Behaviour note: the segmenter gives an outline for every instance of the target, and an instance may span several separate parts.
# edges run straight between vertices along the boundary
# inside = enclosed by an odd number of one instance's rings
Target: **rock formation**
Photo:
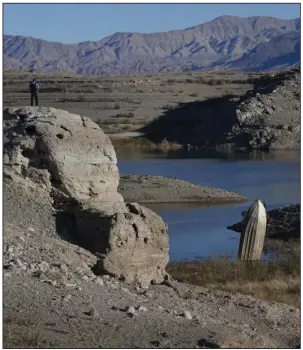
[[[135,282],[146,285],[152,281],[157,283],[162,281],[165,275],[165,267],[168,262],[168,243],[167,228],[162,219],[150,210],[135,203],[126,204],[118,192],[119,176],[115,151],[109,139],[97,125],[87,118],[52,108],[43,108],[27,107],[25,108],[9,108],[4,110],[4,176],[25,186],[40,186],[47,190],[53,200],[53,205],[64,209],[73,219],[73,236],[84,246],[101,257],[97,270],[120,278],[130,283]]]
[[[167,111],[140,130],[150,139],[157,142],[164,140],[181,144],[188,147],[213,147],[218,149],[279,150],[299,150],[301,145],[300,134],[300,67],[288,71],[265,76],[254,80],[254,88],[241,96],[224,95],[218,98],[212,98],[181,104],[175,108]]]
[[[228,135],[227,139],[235,143],[247,145],[251,149],[269,149],[273,150],[284,149],[300,149],[300,69],[294,69],[289,71],[262,77],[259,81],[256,81],[254,90],[250,90],[237,105],[236,113],[239,125]]]

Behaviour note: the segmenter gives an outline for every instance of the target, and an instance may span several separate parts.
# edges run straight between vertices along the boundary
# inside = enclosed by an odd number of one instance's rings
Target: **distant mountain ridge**
[[[300,19],[283,20],[271,17],[251,17],[245,18],[230,16],[221,16],[212,21],[182,30],[174,30],[167,32],[147,34],[133,33],[116,33],[99,41],[88,41],[77,44],[64,44],[37,39],[31,37],[4,35],[4,68],[40,70],[51,72],[69,72],[92,75],[110,75],[133,74],[164,72],[178,72],[195,70],[226,69],[249,71],[267,70],[282,67],[292,66],[300,63]]]

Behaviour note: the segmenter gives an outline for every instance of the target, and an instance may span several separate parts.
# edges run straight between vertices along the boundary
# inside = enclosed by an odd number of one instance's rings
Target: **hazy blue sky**
[[[4,34],[31,36],[46,40],[67,43],[76,43],[89,40],[99,40],[116,32],[143,32],[148,33],[178,29],[182,29],[212,20],[222,15],[231,15],[244,17],[255,16],[272,16],[287,19],[300,17],[300,4],[294,4],[5,4],[4,9]]]

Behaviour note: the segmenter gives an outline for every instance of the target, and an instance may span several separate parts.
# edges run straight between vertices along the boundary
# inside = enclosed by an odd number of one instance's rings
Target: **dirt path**
[[[238,194],[220,189],[195,185],[186,181],[161,176],[141,175],[120,175],[120,180],[119,191],[127,202],[152,203],[216,203],[231,203],[244,202],[247,200]]]

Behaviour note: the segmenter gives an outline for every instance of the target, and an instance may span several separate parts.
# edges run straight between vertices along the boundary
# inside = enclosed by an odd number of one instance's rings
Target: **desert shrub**
[[[221,85],[225,84],[225,80],[221,79],[217,80],[216,81],[216,85]]]
[[[185,81],[187,83],[194,83],[194,80],[192,79],[187,78]]]
[[[206,82],[204,78],[203,77],[199,77],[196,79],[196,83],[201,84],[205,84]]]
[[[80,102],[83,102],[87,100],[86,96],[82,94],[78,95],[80,96],[77,96],[76,100]]]
[[[83,92],[90,93],[94,93],[95,92],[94,89],[89,88],[87,89]]]
[[[168,105],[165,105],[161,108],[164,110],[170,110],[174,109],[174,106],[172,105],[166,104]]]
[[[199,95],[197,92],[193,92],[189,94],[189,96],[196,97],[200,96]]]
[[[173,278],[179,281],[209,288],[223,290],[236,293],[247,294],[265,300],[280,302],[299,307],[300,303],[300,251],[297,249],[292,249],[286,253],[275,257],[270,262],[258,261],[248,261],[248,262],[237,260],[233,261],[226,257],[222,257],[218,259],[198,259],[194,261],[173,262],[168,265],[167,270]]]
[[[134,117],[134,113],[130,112],[127,114],[125,114],[121,113],[116,115],[115,117],[118,118],[132,118]]]

